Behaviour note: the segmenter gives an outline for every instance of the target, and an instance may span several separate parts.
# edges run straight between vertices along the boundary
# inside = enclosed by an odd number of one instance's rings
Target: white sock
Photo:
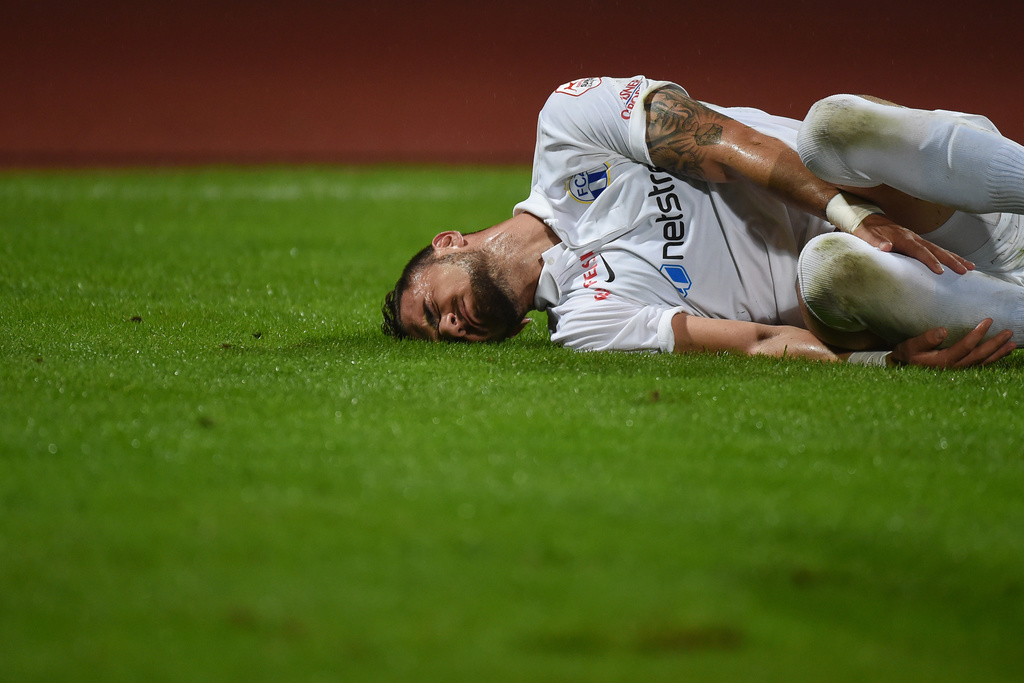
[[[879,250],[846,233],[830,233],[811,240],[799,255],[798,278],[801,293],[810,312],[826,325],[842,331],[869,330],[894,344],[937,327],[946,327],[948,334],[943,346],[950,345],[965,335],[985,318],[993,318],[990,337],[1007,328],[1014,332],[1013,342],[1024,345],[1024,287],[975,271],[960,276],[947,269],[942,275],[935,274],[916,259]]]
[[[836,184],[866,187],[886,184],[918,198],[978,214],[996,212],[1024,213],[1024,147],[1000,135],[994,125],[984,117],[940,110],[926,111],[876,103],[854,95],[834,95],[815,104],[808,113],[799,132],[798,151],[806,166],[819,177]]]
[[[946,223],[933,231],[922,235],[926,239],[975,263],[977,270],[1024,286],[1024,217],[1010,213],[972,214],[957,211]]]

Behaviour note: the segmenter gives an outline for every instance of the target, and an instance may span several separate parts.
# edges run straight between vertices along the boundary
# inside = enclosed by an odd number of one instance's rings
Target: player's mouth
[[[473,325],[477,327],[480,326],[478,321],[472,313],[469,304],[464,297],[460,303],[463,314],[466,320]]]
[[[486,331],[483,325],[471,314],[469,306],[465,298],[462,298],[458,303],[459,311],[462,318],[473,331],[478,334],[482,334]]]

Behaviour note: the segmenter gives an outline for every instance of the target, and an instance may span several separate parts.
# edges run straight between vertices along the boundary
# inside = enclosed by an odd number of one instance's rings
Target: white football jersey
[[[653,167],[646,144],[644,98],[654,88],[679,86],[638,76],[631,79],[592,78],[569,82],[553,92],[540,114],[530,197],[515,207],[515,213],[527,212],[541,218],[563,241],[544,254],[545,265],[534,304],[547,312],[553,341],[579,350],[673,350],[671,319],[678,312],[713,318],[802,326],[796,289],[797,257],[802,246],[814,236],[834,229],[826,222],[790,208],[761,190],[742,183],[721,184],[679,179]],[[751,109],[707,106],[795,147],[799,122]]]

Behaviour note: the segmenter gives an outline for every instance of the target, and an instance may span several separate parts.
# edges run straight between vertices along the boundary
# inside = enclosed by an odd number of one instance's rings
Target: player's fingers
[[[995,352],[991,356],[981,363],[981,365],[987,365],[995,362],[1005,357],[1017,348],[1016,344],[1011,341],[1007,342]]]
[[[991,318],[986,318],[968,333],[947,348],[942,351],[945,361],[951,366],[955,366],[965,359],[981,344],[984,337],[990,328],[993,322]]]
[[[943,328],[934,328],[922,334],[899,343],[893,348],[891,359],[898,363],[911,365],[934,366],[941,365],[943,361],[937,348],[947,336],[947,331]]]
[[[850,233],[864,241],[870,245],[883,251],[890,251],[894,248],[892,242],[878,232],[878,228],[869,226],[861,223]]]
[[[986,319],[949,347],[944,349],[938,349],[948,334],[944,328],[935,328],[898,344],[893,350],[893,359],[899,363],[944,368],[959,368],[977,365],[986,365],[1003,358],[1017,347],[1011,340],[1013,333],[1009,330],[1004,330],[987,340],[983,339],[993,324],[992,319]]]
[[[929,248],[928,243],[913,237],[904,237],[897,248],[899,252],[919,261],[931,270],[937,274],[943,273],[943,261]],[[958,262],[955,268],[952,264],[945,264],[958,273],[964,268]]]
[[[969,270],[974,269],[974,264],[958,255],[929,242],[925,241],[926,247],[939,262],[959,274],[964,274]]]
[[[993,323],[992,318],[985,318],[969,332],[949,347],[949,350],[964,354],[968,352],[978,345],[990,328]]]
[[[1013,349],[1003,351],[1005,346],[1013,344],[1009,341],[1001,339],[995,346],[990,347],[986,345],[986,348],[979,347],[951,366],[955,368],[964,368],[979,365],[987,365],[1000,359]]]
[[[1011,349],[999,355],[1006,345],[1010,344],[1010,340],[1013,332],[1009,330],[1004,330],[989,339],[979,343],[971,349],[955,363],[955,367],[962,367],[993,362],[1006,355]]]
[[[936,274],[941,274],[944,266],[959,274],[964,274],[969,270],[973,268],[972,264],[958,255],[934,244],[910,231],[901,228],[898,239],[900,243],[898,247],[899,251],[920,261]]]
[[[907,340],[901,344],[909,354],[914,354],[921,353],[933,350],[939,346],[945,339],[947,335],[945,328],[935,328],[927,331],[921,335]]]

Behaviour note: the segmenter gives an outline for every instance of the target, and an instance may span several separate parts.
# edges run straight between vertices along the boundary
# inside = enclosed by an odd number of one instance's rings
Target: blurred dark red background
[[[93,0],[0,0],[0,166],[285,162],[365,163],[376,162],[528,163],[531,157],[536,113],[551,90],[564,81],[583,76],[643,74],[676,81],[698,98],[726,105],[748,105],[799,118],[816,98],[839,91],[877,94],[912,106],[963,110],[987,114],[1010,138],[1024,140],[1024,99],[1022,88],[1024,2],[872,2],[828,3],[794,0],[732,3],[520,0],[512,4],[443,0],[432,3],[229,0]]]

